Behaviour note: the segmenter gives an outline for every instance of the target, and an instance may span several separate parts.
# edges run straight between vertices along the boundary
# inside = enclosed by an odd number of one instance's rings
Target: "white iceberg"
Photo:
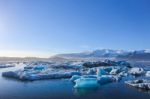
[[[81,77],[80,79],[75,80],[75,84],[76,83],[74,87],[75,88],[97,88],[99,86],[98,82],[96,78],[85,78]]]
[[[131,74],[137,76],[142,75],[144,72],[143,68],[133,67],[135,68],[130,68],[132,69],[128,72]]]
[[[150,81],[148,80],[135,80],[131,81],[126,81],[125,83],[131,86],[142,89],[150,90]]]
[[[148,77],[150,77],[150,71],[147,71],[145,75]]]
[[[57,79],[66,78],[70,78],[74,75],[80,75],[80,73],[75,71],[67,71],[61,70],[63,71],[59,70],[60,71],[56,70],[54,70],[48,69],[50,70],[46,69],[48,70],[41,70],[43,71],[39,70],[41,71],[37,70],[21,70],[17,71],[3,72],[2,75],[4,77],[15,78],[21,80],[25,80],[32,81],[37,80],[52,79]]]

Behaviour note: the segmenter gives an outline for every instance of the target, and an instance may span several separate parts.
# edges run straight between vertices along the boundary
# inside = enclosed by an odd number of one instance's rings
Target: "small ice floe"
[[[149,90],[150,90],[150,80],[135,80],[131,81],[126,81],[125,83],[131,86],[142,89]]]
[[[144,72],[143,68],[133,67],[135,68],[130,68],[132,69],[128,72],[131,74],[136,76],[140,76],[140,75],[144,74]]]
[[[76,84],[75,84],[74,88],[95,88],[99,87],[99,86],[98,82],[96,78],[86,78],[82,77],[76,80],[75,81]]]
[[[150,77],[150,71],[147,71],[145,75],[148,77]]]

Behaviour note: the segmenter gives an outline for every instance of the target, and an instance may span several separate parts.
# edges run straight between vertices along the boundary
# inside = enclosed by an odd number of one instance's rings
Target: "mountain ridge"
[[[141,50],[121,50],[105,49],[98,49],[96,50],[87,52],[73,53],[61,54],[57,54],[51,57],[52,58],[57,57],[67,59],[83,58],[109,58],[124,59],[149,59],[150,61],[150,51],[149,49]]]

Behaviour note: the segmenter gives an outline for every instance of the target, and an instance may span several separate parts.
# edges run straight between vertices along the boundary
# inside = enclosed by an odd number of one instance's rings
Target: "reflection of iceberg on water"
[[[74,95],[78,96],[85,95],[92,93],[94,93],[99,89],[97,88],[93,87],[95,88],[89,88],[88,90],[84,88],[79,88],[81,89],[75,88],[74,91]]]

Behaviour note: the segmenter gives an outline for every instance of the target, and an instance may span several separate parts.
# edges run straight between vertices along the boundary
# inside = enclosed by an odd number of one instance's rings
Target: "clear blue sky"
[[[0,0],[0,56],[32,56],[47,57],[56,53],[79,52],[101,48],[122,49],[146,49],[150,48],[150,0]]]

